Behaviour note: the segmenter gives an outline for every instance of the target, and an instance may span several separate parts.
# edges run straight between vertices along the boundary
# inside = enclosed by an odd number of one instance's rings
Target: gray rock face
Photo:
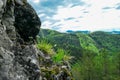
[[[37,15],[31,6],[30,8],[28,3],[23,2],[24,0],[21,0],[21,3],[20,0],[14,3],[14,0],[0,0],[0,80],[40,80],[40,71],[38,58],[37,53],[38,55],[38,50],[34,45],[33,43],[28,45],[24,44],[21,44],[20,40],[23,40],[23,43],[31,36],[35,38],[35,37],[39,31],[39,27],[41,23]],[[33,33],[33,35],[28,32],[27,31],[30,31],[30,33],[32,29],[38,32]],[[26,15],[25,11],[27,10],[28,14]],[[35,17],[33,20],[32,18],[35,16]],[[27,30],[26,32],[25,30],[26,28]],[[22,17],[27,16],[24,18]],[[23,3],[24,3],[24,7],[23,4]],[[32,9],[32,13],[31,11]],[[23,19],[23,23],[22,21]],[[30,21],[31,19],[31,23]],[[25,29],[23,29],[24,27]],[[19,7],[21,8],[18,8]],[[22,15],[24,16],[21,16]],[[24,22],[25,21],[27,22]],[[32,24],[29,24],[30,23]],[[30,28],[31,27],[33,28]]]
[[[41,51],[37,49],[34,43],[36,35],[38,34],[41,23],[36,13],[32,7],[25,1],[27,0],[0,0],[0,80],[71,80],[71,75],[66,65],[61,66],[57,66],[57,64],[53,64],[53,62],[50,56],[51,55],[46,55]],[[56,73],[51,73],[54,71]],[[65,66],[65,68],[63,67]]]
[[[14,57],[13,53],[12,53],[9,51],[8,51],[5,49],[1,47],[0,48],[0,80],[8,80],[13,76],[9,73],[12,73],[13,63],[12,65]],[[11,76],[11,77],[10,78],[10,76]]]

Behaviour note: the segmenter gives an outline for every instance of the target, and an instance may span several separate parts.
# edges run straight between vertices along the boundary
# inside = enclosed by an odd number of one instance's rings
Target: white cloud
[[[57,15],[55,15],[54,14],[53,19],[65,19],[71,17],[77,18],[81,16],[80,15],[84,14],[82,13],[83,11],[81,10],[85,9],[85,7],[77,6],[71,8],[70,6],[66,7],[59,7],[57,13]]]
[[[49,26],[49,28],[56,25],[57,24],[61,24],[63,25],[57,27],[61,27],[60,30],[60,31],[64,32],[62,31],[71,30],[89,30],[93,31],[98,30],[115,29],[120,29],[120,10],[116,10],[114,7],[115,7],[117,3],[120,3],[120,0],[82,0],[87,4],[83,6],[78,6],[70,7],[72,6],[65,7],[61,7],[63,6],[58,7],[57,14],[53,16],[53,19],[56,20],[60,20],[60,21],[54,24],[46,23],[46,26]],[[109,7],[107,6],[112,7],[113,7],[113,8],[109,10],[105,11],[102,9],[105,7]],[[68,18],[71,17],[76,18],[73,20],[66,20],[64,19]],[[86,11],[89,13],[84,13],[84,11]],[[80,18],[81,15],[84,18]]]
[[[39,4],[40,0],[28,0],[28,2],[31,2],[32,4],[32,2],[37,4],[38,2]]]
[[[39,0],[33,0],[34,3],[39,3],[41,1]]]
[[[52,26],[50,25],[52,25],[50,21],[44,21],[41,26],[44,28],[51,29]],[[50,26],[51,26],[51,27],[50,28]]]
[[[81,0],[87,4],[90,4],[98,6],[96,7],[101,6],[107,6],[105,5],[109,6],[113,6],[118,3],[120,3],[120,0]]]
[[[44,15],[46,14],[40,14],[37,16],[42,17],[46,16]]]

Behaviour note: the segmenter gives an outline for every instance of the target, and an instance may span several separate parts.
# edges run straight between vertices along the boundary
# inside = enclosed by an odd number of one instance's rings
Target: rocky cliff
[[[48,59],[48,55],[47,58],[44,54],[44,53],[37,49],[35,45],[36,41],[36,35],[38,34],[41,23],[35,11],[31,6],[26,0],[0,0],[0,80],[71,80],[70,75],[66,74],[68,73],[65,74],[65,71],[58,71],[58,73],[54,74],[50,73],[49,74],[50,78],[45,75],[47,74],[44,70],[49,70],[49,69],[46,69],[46,66],[42,65],[47,61],[51,61],[49,57],[49,60]],[[44,59],[44,62],[39,59],[42,58]],[[51,66],[53,66],[54,65],[50,63]],[[42,70],[41,68],[40,66],[42,66]],[[43,70],[43,66],[45,69]],[[66,69],[63,70],[67,70],[67,67]],[[54,66],[56,66],[55,63]],[[49,72],[51,71],[46,71]],[[49,68],[51,67],[47,67]],[[58,66],[57,68],[59,68]]]

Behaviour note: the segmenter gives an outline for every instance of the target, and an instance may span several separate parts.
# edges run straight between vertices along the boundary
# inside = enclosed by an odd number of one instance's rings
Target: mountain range
[[[45,29],[41,29],[40,33],[39,34],[40,37],[43,38],[47,39],[49,43],[50,43],[54,46],[55,50],[57,48],[63,48],[65,50],[69,51],[71,55],[75,56],[76,57],[80,57],[82,52],[85,50],[89,50],[95,52],[95,53],[99,53],[100,50],[104,48],[105,49],[109,51],[111,53],[115,53],[119,51],[120,51],[120,34],[116,34],[120,32],[119,31],[117,32],[118,31],[114,32],[116,31],[108,32],[98,31],[94,32],[84,31],[68,31],[65,33],[61,33],[53,30]]]

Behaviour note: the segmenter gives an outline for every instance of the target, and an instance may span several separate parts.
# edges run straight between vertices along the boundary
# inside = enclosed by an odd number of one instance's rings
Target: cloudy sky
[[[74,30],[72,31],[81,30],[88,30],[92,31],[101,30],[120,30],[120,0],[28,0],[29,2],[34,8],[37,12],[42,22],[42,26],[40,27],[44,28],[51,29],[59,31],[64,32],[67,30]]]

